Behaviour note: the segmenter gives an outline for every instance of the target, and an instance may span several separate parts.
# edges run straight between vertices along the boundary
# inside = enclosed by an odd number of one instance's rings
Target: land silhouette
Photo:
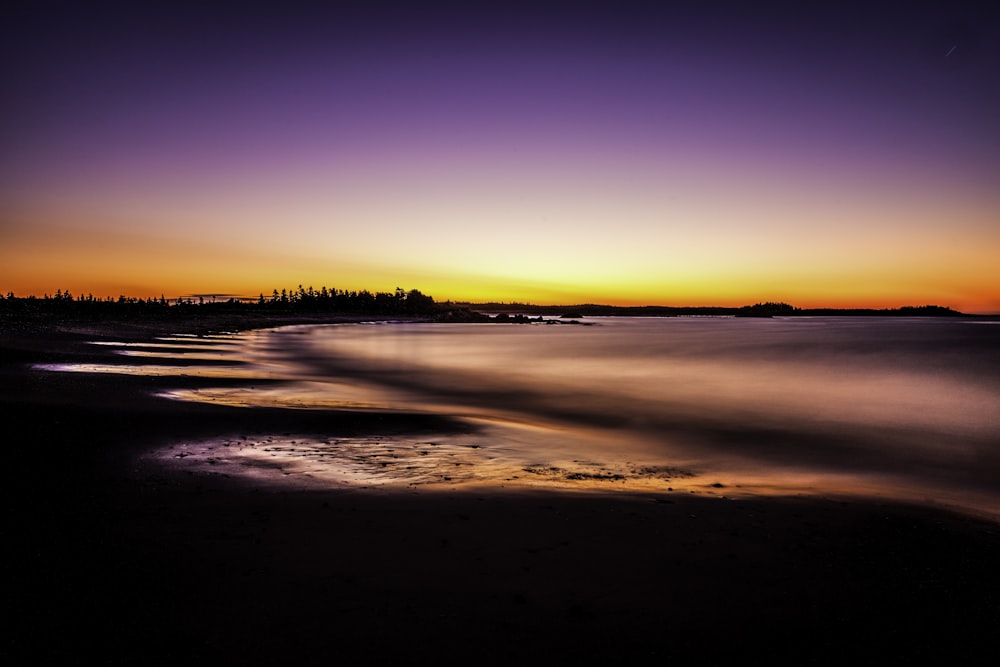
[[[17,296],[11,292],[0,296],[0,326],[61,322],[141,321],[152,322],[213,319],[220,322],[226,319],[243,326],[266,325],[269,320],[292,317],[357,316],[414,318],[445,322],[531,322],[530,316],[562,317],[566,319],[600,316],[655,317],[696,316],[768,317],[783,316],[887,316],[962,317],[963,313],[941,306],[931,305],[878,309],[798,308],[786,303],[764,302],[738,307],[701,306],[616,306],[596,304],[560,305],[539,305],[511,302],[439,302],[417,289],[386,291],[351,291],[299,285],[297,289],[274,289],[270,296],[240,297],[205,294],[169,299],[163,297],[98,297],[59,290],[52,294]]]

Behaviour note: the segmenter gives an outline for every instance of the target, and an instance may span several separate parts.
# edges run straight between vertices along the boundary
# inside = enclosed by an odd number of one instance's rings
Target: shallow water
[[[754,493],[860,494],[932,502],[992,512],[1000,511],[1000,326],[968,320],[921,318],[592,318],[593,326],[551,325],[362,324],[296,326],[226,337],[225,345],[208,348],[178,340],[145,349],[128,348],[130,362],[147,358],[156,364],[176,353],[225,365],[184,366],[184,374],[214,376],[227,366],[238,376],[273,380],[263,387],[221,387],[167,392],[169,398],[254,407],[415,411],[450,415],[469,422],[473,434],[420,438],[337,439],[337,434],[260,434],[224,441],[179,444],[161,454],[189,465],[212,464],[214,470],[315,484],[490,484],[710,492],[730,496]],[[162,364],[148,369],[163,374]]]

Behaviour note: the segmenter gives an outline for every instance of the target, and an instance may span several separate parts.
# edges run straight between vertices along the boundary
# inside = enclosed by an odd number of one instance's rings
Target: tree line
[[[245,297],[205,294],[174,298],[98,297],[58,290],[52,295],[18,297],[11,292],[0,296],[0,315],[7,317],[48,315],[86,319],[107,317],[152,318],[221,313],[236,315],[262,313],[298,315],[351,314],[378,316],[430,317],[442,321],[489,321],[483,313],[512,313],[524,315],[561,315],[565,317],[610,316],[725,316],[748,317],[799,316],[962,316],[960,312],[936,305],[912,306],[890,309],[799,308],[782,302],[766,302],[738,307],[613,306],[593,304],[570,306],[536,306],[529,304],[471,303],[439,303],[419,290],[397,288],[391,292],[352,291],[299,285],[297,289],[274,289],[269,296]]]
[[[66,315],[163,314],[201,309],[219,312],[259,312],[303,314],[339,313],[416,316],[433,314],[439,309],[433,298],[416,289],[406,290],[399,288],[392,292],[351,291],[326,288],[316,289],[299,285],[298,289],[274,289],[268,298],[261,292],[257,298],[232,297],[217,299],[215,294],[197,295],[168,299],[162,295],[158,298],[114,297],[96,297],[92,294],[73,295],[70,291],[58,290],[52,295],[18,297],[11,292],[0,296],[0,312],[7,314],[41,314],[48,313]]]

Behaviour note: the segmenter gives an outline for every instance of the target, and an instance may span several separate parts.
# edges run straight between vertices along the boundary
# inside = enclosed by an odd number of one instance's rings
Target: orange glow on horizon
[[[505,232],[488,234],[459,224],[474,209],[462,208],[451,221],[435,222],[429,217],[414,219],[412,228],[354,226],[335,230],[304,223],[267,226],[262,213],[253,224],[212,224],[224,211],[184,212],[161,211],[147,214],[143,226],[108,202],[103,208],[78,211],[30,207],[0,211],[5,243],[0,248],[0,292],[26,296],[69,290],[73,295],[160,297],[212,294],[250,298],[299,285],[354,290],[418,289],[440,301],[570,305],[585,304],[737,307],[764,301],[782,301],[801,308],[890,308],[933,304],[976,314],[1000,313],[1000,272],[993,250],[1000,245],[1000,235],[982,212],[970,216],[966,236],[943,245],[930,223],[911,227],[909,235],[894,235],[892,227],[801,232],[780,221],[756,223],[746,230],[734,225],[735,212],[706,228],[685,224],[665,227],[640,211],[629,225],[613,225],[610,213],[562,211],[563,219],[592,215],[586,237],[565,222],[551,223],[536,233],[531,225],[509,226],[500,217],[489,222]],[[417,223],[439,226],[426,234]]]
[[[861,308],[882,309],[906,306],[939,305],[972,314],[1000,314],[1000,298],[985,289],[978,292],[922,291],[860,294],[847,291],[801,289],[715,285],[713,289],[637,289],[614,292],[581,287],[575,290],[567,288],[555,289],[486,281],[475,277],[451,282],[433,276],[421,281],[419,275],[409,275],[406,280],[396,280],[374,271],[364,278],[344,276],[342,280],[286,278],[276,271],[266,283],[260,276],[241,278],[220,270],[209,275],[180,276],[162,283],[141,281],[136,275],[119,280],[101,275],[85,278],[68,271],[61,279],[59,271],[53,271],[42,284],[26,281],[18,283],[4,281],[3,293],[13,292],[17,296],[54,294],[56,290],[67,291],[76,296],[90,294],[100,298],[123,295],[144,298],[158,298],[162,295],[169,299],[194,295],[218,295],[220,301],[230,297],[256,298],[260,293],[269,298],[273,289],[295,289],[300,285],[317,289],[324,287],[349,290],[392,291],[397,285],[406,289],[417,289],[441,302],[526,304],[542,306],[596,304],[616,306],[737,307],[767,301],[788,303],[799,308]]]

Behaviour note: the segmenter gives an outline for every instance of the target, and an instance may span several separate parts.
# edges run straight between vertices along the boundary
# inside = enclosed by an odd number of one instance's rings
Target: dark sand
[[[768,664],[907,664],[914,661],[993,664],[1000,625],[1000,526],[984,520],[916,506],[803,497],[729,500],[684,494],[582,494],[501,489],[493,491],[361,490],[297,491],[270,489],[215,475],[166,471],[139,460],[144,451],[179,439],[251,431],[310,431],[342,435],[392,435],[449,429],[448,420],[403,415],[243,410],[162,400],[149,392],[198,380],[32,371],[31,363],[109,360],[109,351],[81,343],[102,335],[101,330],[0,329],[0,399],[3,409],[7,501],[4,525],[6,564],[4,652],[20,664],[50,661],[153,664],[212,663],[293,664],[396,661],[475,664],[610,662],[618,664],[730,664],[746,661]],[[118,324],[103,332],[105,339],[138,339],[166,332],[166,328]]]

